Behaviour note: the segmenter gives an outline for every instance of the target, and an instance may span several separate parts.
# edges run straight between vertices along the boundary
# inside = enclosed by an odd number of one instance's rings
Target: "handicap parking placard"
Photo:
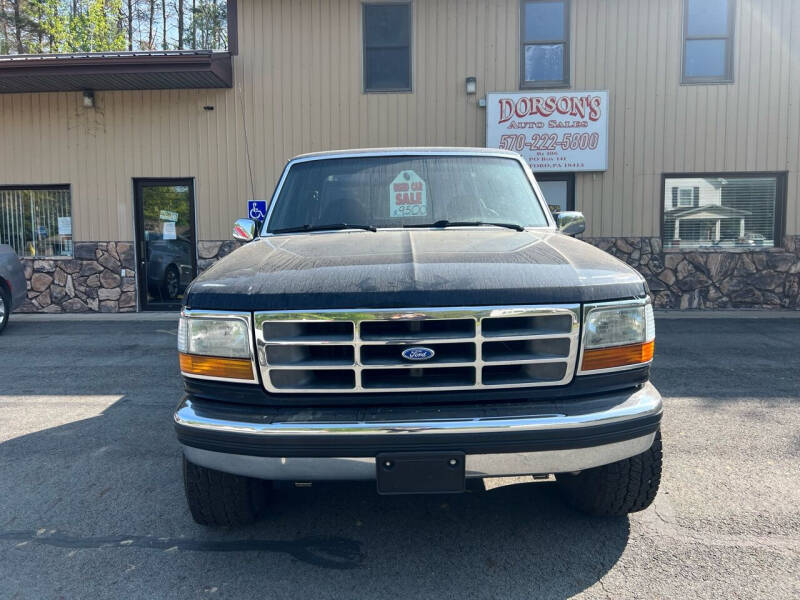
[[[248,200],[248,218],[259,221],[263,221],[266,217],[267,209],[267,200]]]

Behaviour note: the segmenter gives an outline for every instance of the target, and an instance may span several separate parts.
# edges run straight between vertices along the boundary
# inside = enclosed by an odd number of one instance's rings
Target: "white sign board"
[[[179,214],[173,211],[161,210],[160,213],[160,220],[170,222],[177,222],[179,218]]]
[[[487,98],[487,147],[517,151],[526,159],[534,172],[554,171],[559,172],[590,171],[604,171],[608,169],[608,91],[593,91],[565,92],[538,92],[488,93]]]
[[[427,191],[425,181],[411,169],[400,172],[390,184],[389,195],[389,210],[390,217],[408,217],[427,216]]]

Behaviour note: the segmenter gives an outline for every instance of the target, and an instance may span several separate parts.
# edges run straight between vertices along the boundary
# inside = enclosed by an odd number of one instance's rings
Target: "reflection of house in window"
[[[683,177],[665,179],[664,240],[666,246],[698,247],[710,245],[717,246],[732,246],[773,245],[773,237],[775,202],[775,179],[755,177],[730,178],[722,177]]]

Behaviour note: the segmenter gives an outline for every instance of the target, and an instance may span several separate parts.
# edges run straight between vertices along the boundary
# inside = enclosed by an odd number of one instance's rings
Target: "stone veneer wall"
[[[74,257],[69,259],[49,259],[23,258],[22,262],[27,280],[28,298],[18,312],[74,313],[87,312],[134,312],[137,308],[134,247],[132,242],[75,242],[74,247]],[[198,245],[198,269],[201,273],[212,264],[238,247],[241,243],[234,241],[200,241]],[[126,276],[121,276],[124,268]]]
[[[130,312],[136,310],[135,262],[133,244],[129,242],[74,242],[74,257],[70,259],[22,259],[28,287],[28,298],[19,312],[75,313],[82,312]],[[122,269],[126,270],[125,277],[121,273]]]
[[[202,273],[217,261],[241,246],[241,242],[234,240],[228,240],[224,241],[198,241],[198,273]]]
[[[780,248],[716,251],[663,250],[660,238],[648,237],[618,238],[588,238],[584,240],[612,254],[640,271],[648,281],[655,306],[659,308],[693,309],[741,308],[800,309],[800,236],[788,236]],[[136,310],[135,262],[133,244],[129,242],[76,242],[73,259],[22,259],[28,284],[28,299],[19,312],[130,312]],[[238,241],[198,241],[198,271],[203,271],[241,245]]]
[[[737,249],[721,251],[704,250],[663,250],[661,238],[588,238],[584,240],[606,251],[632,266],[642,273],[648,282],[655,307],[678,309],[712,309],[735,308],[800,309],[800,236],[787,236],[782,247],[757,249]]]

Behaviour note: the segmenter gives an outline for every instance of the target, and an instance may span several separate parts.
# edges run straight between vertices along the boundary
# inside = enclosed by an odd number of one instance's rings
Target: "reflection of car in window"
[[[516,153],[483,149],[401,149],[314,154],[298,157],[288,163],[262,226],[243,218],[234,226],[234,238],[248,243],[216,263],[187,288],[178,331],[179,360],[187,394],[172,416],[183,448],[185,494],[194,519],[203,524],[231,524],[252,521],[265,507],[266,480],[374,480],[380,494],[463,492],[467,478],[516,475],[552,475],[568,503],[590,514],[619,515],[644,509],[653,501],[660,481],[662,401],[648,378],[656,334],[646,282],[637,271],[606,253],[572,237],[586,228],[582,214],[568,210],[552,216],[526,163]]]
[[[744,236],[740,237],[738,241],[740,245],[755,246],[761,246],[765,244],[766,238],[764,235],[758,233],[750,232],[745,232]]]
[[[147,251],[147,267],[148,291],[154,299],[163,301],[174,300],[180,296],[190,282],[193,276],[193,247],[190,240],[179,236],[174,239],[163,239],[162,235],[158,233],[148,232],[146,247]]]

